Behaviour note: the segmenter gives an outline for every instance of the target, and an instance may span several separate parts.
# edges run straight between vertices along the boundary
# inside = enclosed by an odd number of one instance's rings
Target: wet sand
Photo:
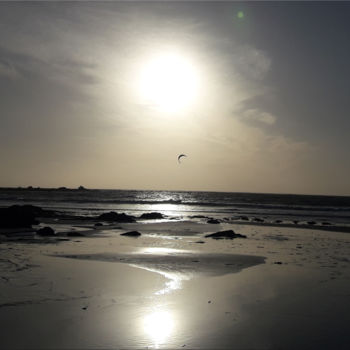
[[[0,326],[3,330],[0,345],[5,348],[159,348],[320,349],[348,349],[348,332],[350,301],[350,236],[346,233],[276,227],[230,224],[211,225],[192,222],[151,222],[113,225],[96,229],[92,225],[76,222],[72,225],[55,223],[62,233],[75,229],[86,236],[49,240],[8,241],[3,237],[0,247]],[[228,229],[247,235],[247,239],[221,240],[204,238],[205,234]],[[123,237],[119,234],[136,229],[143,235],[138,238]]]

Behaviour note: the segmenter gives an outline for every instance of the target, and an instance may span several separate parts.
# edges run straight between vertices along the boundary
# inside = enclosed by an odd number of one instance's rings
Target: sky
[[[0,2],[0,186],[78,187],[97,188],[179,190],[350,195],[349,129],[350,87],[350,2],[168,2]],[[182,153],[188,155],[179,164],[176,157]]]

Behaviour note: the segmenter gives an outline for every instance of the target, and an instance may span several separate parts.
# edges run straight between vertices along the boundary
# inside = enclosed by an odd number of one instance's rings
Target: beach
[[[0,1],[0,94],[1,98],[0,159],[0,350],[211,349],[259,350],[350,350],[350,136],[350,63],[350,1],[60,1]]]
[[[2,228],[1,245],[1,265],[0,323],[2,331],[1,347],[30,349],[105,348],[216,348],[261,349],[329,348],[348,349],[347,328],[349,321],[350,237],[348,233],[313,229],[284,227],[228,222],[213,224],[193,220],[177,221],[164,219],[156,220],[139,220],[129,223],[102,222],[96,227],[96,221],[76,219],[42,218],[39,227],[52,226],[57,234],[52,237],[42,237],[30,232],[5,235]],[[247,238],[214,239],[205,235],[229,230],[241,234]],[[136,231],[142,234],[138,237],[128,237],[120,234]]]

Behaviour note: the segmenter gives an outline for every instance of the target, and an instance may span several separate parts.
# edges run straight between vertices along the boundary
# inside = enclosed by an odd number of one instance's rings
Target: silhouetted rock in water
[[[119,214],[115,212],[107,212],[109,213],[104,213],[99,216],[98,218],[99,220],[117,222],[123,222],[128,223],[135,222],[135,217],[128,215],[127,215],[124,213]]]
[[[218,224],[221,222],[218,220],[214,219],[210,219],[206,222],[209,224]]]
[[[246,216],[240,216],[239,219],[242,220],[247,221],[250,219]]]
[[[79,185],[78,190],[87,190],[85,187],[81,186],[80,187]]]
[[[97,227],[103,226],[103,224],[99,222],[97,223],[95,223],[94,226]]]
[[[80,237],[84,236],[83,234],[79,232],[71,231],[72,232],[68,232],[67,235],[69,237]]]
[[[36,232],[36,233],[41,236],[55,236],[55,234],[54,230],[50,227],[44,227],[40,229]]]
[[[194,218],[204,218],[208,219],[208,217],[207,216],[199,215],[194,215],[189,217]]]
[[[131,231],[129,232],[124,233],[120,234],[123,236],[136,237],[142,236],[140,235],[142,234],[137,231]]]
[[[204,244],[205,242],[201,240],[200,241],[196,241],[195,243],[200,244]]]
[[[308,221],[307,224],[310,225],[314,225],[317,223],[314,221]]]
[[[30,228],[34,225],[39,223],[35,218],[44,212],[40,207],[36,207],[31,205],[14,205],[7,208],[0,208],[0,227],[12,228],[17,227],[21,227]]]
[[[258,218],[254,217],[256,218],[253,218],[253,221],[256,222],[262,222],[260,223],[264,222],[264,219]]]
[[[281,265],[283,263],[281,261],[277,261],[273,263],[276,264]]]
[[[322,225],[333,225],[329,222],[322,222]]]
[[[24,205],[20,207],[24,208],[22,209],[32,214],[37,217],[53,217],[57,215],[56,211],[43,209],[41,207],[30,205]],[[15,207],[17,206],[13,206],[11,207]]]
[[[160,213],[156,212],[152,212],[150,213],[145,213],[140,216],[140,219],[161,219],[165,217]]]
[[[246,236],[241,234],[237,234],[232,230],[225,230],[227,231],[222,231],[211,234],[205,235],[206,238],[211,237],[209,238],[220,239],[226,239],[243,238],[247,238]]]
[[[282,223],[282,220],[277,219],[276,221],[275,219],[275,223]]]
[[[299,222],[298,220],[294,220],[293,223],[297,225]]]

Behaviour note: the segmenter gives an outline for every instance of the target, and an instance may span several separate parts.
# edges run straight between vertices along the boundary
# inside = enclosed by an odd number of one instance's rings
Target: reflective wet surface
[[[48,245],[44,247],[20,245],[8,245],[0,263],[7,268],[2,270],[0,316],[1,348],[56,348],[173,348],[306,349],[348,349],[348,342],[350,269],[346,254],[349,244],[349,237],[337,234],[337,240],[319,234],[306,236],[300,245],[297,231],[283,235],[270,230],[265,238],[262,233],[255,239],[254,231],[246,231],[250,238],[243,242],[207,240],[205,244],[195,244],[199,237],[174,240],[153,241],[153,237],[145,237],[137,240],[118,238],[79,239],[80,242],[68,242],[61,245]]]

